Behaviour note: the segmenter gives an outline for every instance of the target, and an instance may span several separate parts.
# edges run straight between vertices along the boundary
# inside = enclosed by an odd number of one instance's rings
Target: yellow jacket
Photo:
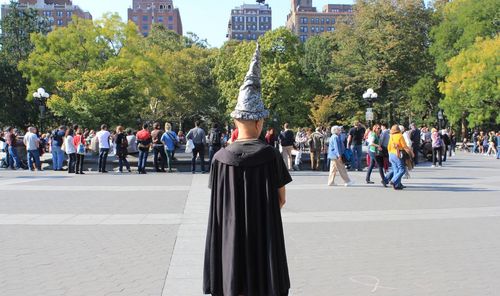
[[[388,146],[388,153],[390,153],[398,155],[400,153],[398,152],[405,149],[403,148],[407,148],[406,141],[405,142],[403,135],[400,133],[396,133],[398,134],[392,134],[390,137],[389,143]]]

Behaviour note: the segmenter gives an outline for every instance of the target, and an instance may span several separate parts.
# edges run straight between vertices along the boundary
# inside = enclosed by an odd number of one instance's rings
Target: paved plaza
[[[327,173],[293,172],[294,181],[288,186],[288,201],[283,213],[285,235],[292,287],[290,295],[316,296],[329,295],[349,296],[366,295],[428,296],[490,296],[500,295],[500,178],[500,161],[479,155],[460,154],[446,162],[444,168],[430,168],[429,162],[417,167],[405,183],[409,187],[404,191],[387,190],[379,184],[377,172],[372,173],[375,185],[364,185],[364,172],[350,172],[358,185],[351,187],[326,187]],[[182,173],[137,175],[133,174],[119,174],[98,175],[95,171],[82,176],[47,171],[39,173],[0,170],[0,296],[102,295],[161,296],[178,296],[201,295],[203,254],[209,200],[208,175]]]

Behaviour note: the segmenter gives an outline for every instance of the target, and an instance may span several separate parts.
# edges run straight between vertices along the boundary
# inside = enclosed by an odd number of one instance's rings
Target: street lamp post
[[[373,109],[373,100],[377,99],[378,98],[378,94],[374,92],[374,90],[370,88],[363,94],[363,99],[367,100],[369,104],[369,108],[367,108],[366,115],[366,120],[369,124],[370,127],[374,118]]]
[[[39,107],[40,115],[40,133],[43,133],[43,120],[45,116],[46,107],[46,103],[47,99],[51,96],[42,88],[39,88],[33,95],[35,104]]]

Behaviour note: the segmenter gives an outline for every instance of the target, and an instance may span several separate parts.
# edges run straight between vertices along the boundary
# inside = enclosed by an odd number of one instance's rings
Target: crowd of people
[[[108,155],[116,155],[118,162],[118,172],[132,171],[126,156],[135,154],[138,158],[137,173],[146,174],[148,154],[153,154],[153,164],[155,172],[172,172],[175,153],[183,145],[187,145],[186,152],[192,153],[191,170],[195,174],[197,160],[199,160],[201,173],[207,173],[206,153],[208,149],[208,167],[217,151],[238,139],[238,129],[227,131],[215,123],[207,132],[202,128],[200,122],[195,122],[195,126],[185,134],[181,131],[173,131],[171,123],[166,123],[163,130],[159,121],[151,125],[145,123],[138,132],[118,126],[110,132],[104,123],[98,132],[74,125],[70,127],[62,126],[49,133],[40,134],[36,127],[29,127],[24,135],[18,130],[10,127],[1,132],[0,140],[5,156],[2,162],[3,166],[17,169],[42,170],[41,157],[44,153],[51,153],[53,171],[67,170],[68,173],[84,174],[84,156],[93,153],[97,154],[97,172],[107,173]],[[380,175],[383,186],[391,185],[396,189],[402,189],[401,177],[408,174],[411,169],[423,159],[432,160],[432,167],[441,167],[445,161],[455,153],[457,142],[455,133],[446,129],[440,130],[423,126],[418,128],[412,123],[407,130],[402,126],[394,126],[390,128],[384,124],[377,124],[367,127],[356,121],[351,129],[346,130],[341,126],[291,129],[289,124],[285,123],[279,132],[270,126],[262,138],[267,144],[279,150],[288,169],[298,171],[306,168],[305,161],[307,153],[310,163],[309,168],[313,171],[330,171],[328,184],[333,186],[338,172],[347,187],[353,183],[347,171],[352,170],[362,171],[366,165],[366,184],[374,184],[370,176],[375,168]],[[469,148],[468,139],[464,139],[460,149],[486,155],[494,155],[500,159],[500,133],[476,131],[472,134],[472,148]],[[21,154],[17,146],[25,146],[25,158]],[[68,168],[62,167],[65,160]]]

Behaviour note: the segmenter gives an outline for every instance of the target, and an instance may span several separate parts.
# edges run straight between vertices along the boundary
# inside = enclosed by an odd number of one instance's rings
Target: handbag
[[[190,139],[188,139],[186,145],[185,153],[192,153],[192,152],[195,147],[194,142]]]

